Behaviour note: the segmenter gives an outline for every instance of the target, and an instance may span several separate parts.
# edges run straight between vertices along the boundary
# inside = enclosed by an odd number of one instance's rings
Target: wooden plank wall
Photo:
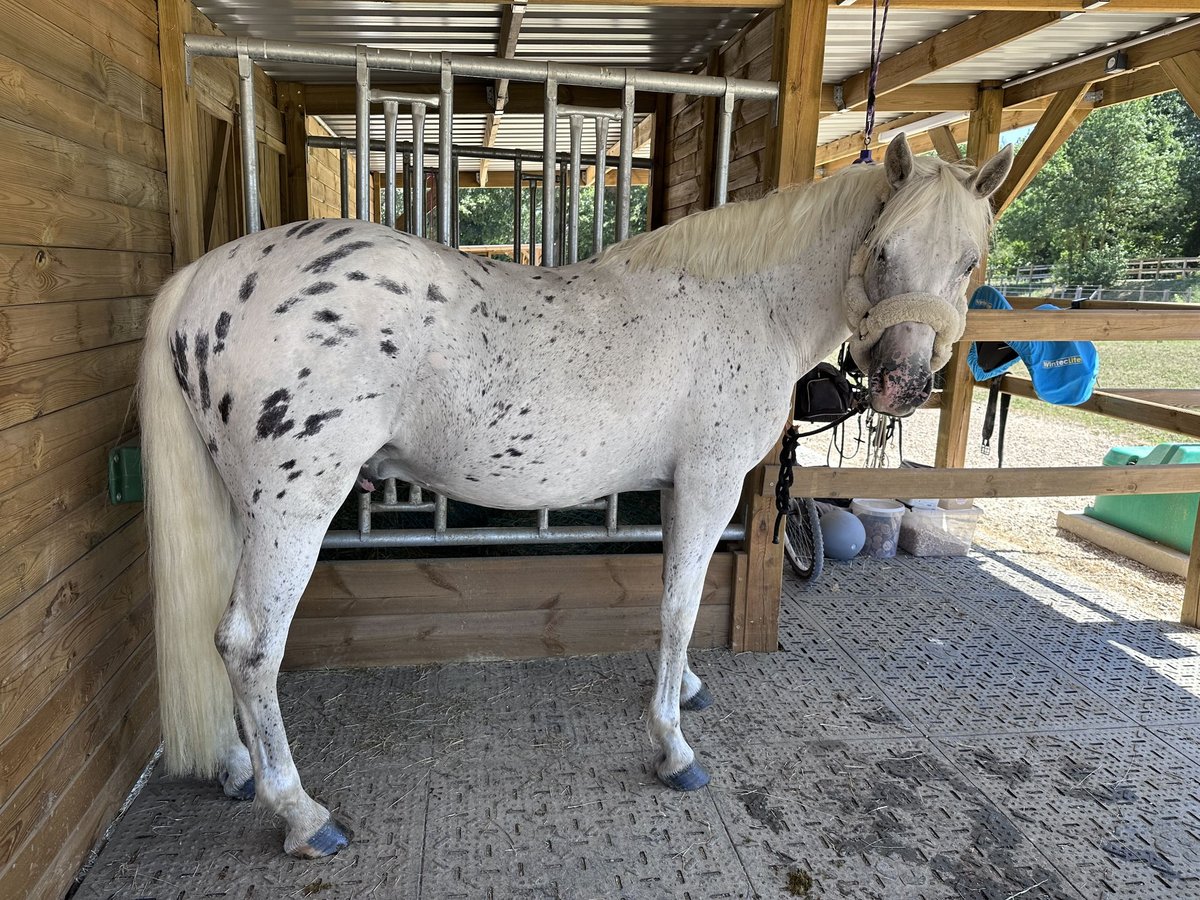
[[[443,560],[319,562],[290,629],[284,666],[291,669],[336,666],[406,665],[474,659],[511,659],[648,650],[659,645],[662,556],[655,554],[469,558]],[[730,642],[731,604],[739,575],[738,552],[719,552],[710,563],[692,647],[728,647]]]
[[[711,206],[712,178],[712,158],[717,126],[717,101],[686,95],[673,95],[670,99],[669,123],[667,127],[665,223]],[[729,200],[733,201],[757,198],[767,191],[767,155],[773,131],[770,114],[771,104],[765,100],[735,103],[729,178]],[[700,73],[763,80],[772,79],[773,53],[777,22],[774,13],[765,13],[723,47]]]
[[[155,0],[93,0],[86,4],[39,0],[0,0],[0,260],[0,623],[0,897],[60,897],[158,745],[151,602],[141,505],[111,505],[107,498],[107,451],[137,430],[132,398],[141,338],[153,294],[172,266],[157,10]],[[231,80],[208,65],[197,72],[207,111],[232,116]],[[268,221],[279,214],[278,163],[264,152],[264,200]],[[272,146],[272,85],[261,79],[263,143]]]
[[[335,149],[309,148],[307,154],[308,192],[308,218],[341,218],[341,196],[340,153]],[[356,171],[355,158],[351,153],[348,166],[349,188],[349,217],[355,217],[356,195],[354,180]],[[306,121],[307,134],[317,136],[337,136],[317,118],[309,116]]]
[[[168,273],[171,264],[155,3],[151,0],[96,0],[86,6],[41,0],[0,0],[0,233],[0,560],[0,810],[0,897],[60,896],[159,742],[145,542],[140,505],[111,506],[106,499],[106,451],[135,428],[130,407],[140,342],[151,295]]]

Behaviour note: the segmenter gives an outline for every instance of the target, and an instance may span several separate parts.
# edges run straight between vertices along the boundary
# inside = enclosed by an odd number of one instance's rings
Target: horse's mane
[[[887,201],[877,221],[869,239],[873,248],[918,217],[938,209],[942,220],[961,223],[974,237],[981,250],[985,247],[992,216],[990,204],[979,200],[966,184],[975,172],[974,166],[947,163],[936,157],[915,157],[911,181],[893,193],[883,166],[852,166],[835,176],[807,185],[780,189],[757,200],[738,202],[688,216],[659,229],[637,236],[610,247],[600,256],[600,264],[627,264],[631,269],[678,268],[705,279],[756,272],[793,261],[827,229],[846,219],[846,211]]]

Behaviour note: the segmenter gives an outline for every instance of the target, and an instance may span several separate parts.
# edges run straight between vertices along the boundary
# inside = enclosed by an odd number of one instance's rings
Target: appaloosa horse
[[[661,655],[647,722],[661,780],[674,789],[695,790],[709,781],[680,730],[680,711],[710,700],[685,658],[708,561],[738,503],[743,477],[771,448],[788,416],[793,383],[855,330],[855,354],[868,365],[875,409],[900,416],[924,401],[947,346],[961,333],[967,277],[984,251],[991,217],[988,199],[1012,163],[1007,150],[979,169],[913,156],[902,135],[889,146],[883,166],[859,166],[817,184],[703,212],[609,248],[598,259],[559,268],[533,268],[481,259],[384,227],[359,221],[320,220],[267,230],[228,243],[176,274],[157,297],[149,325],[140,380],[166,762],[170,771],[219,777],[230,797],[256,796],[286,821],[285,851],[312,858],[344,848],[346,832],[301,786],[277,703],[276,681],[288,627],[332,516],[368,461],[423,487],[481,506],[518,509],[567,506],[619,491],[661,489],[665,552]]]

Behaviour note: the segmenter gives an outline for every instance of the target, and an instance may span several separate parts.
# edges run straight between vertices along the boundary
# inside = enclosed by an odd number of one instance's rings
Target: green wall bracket
[[[109,496],[113,504],[142,502],[144,498],[144,490],[141,465],[141,447],[137,442],[131,441],[112,450],[109,455]]]

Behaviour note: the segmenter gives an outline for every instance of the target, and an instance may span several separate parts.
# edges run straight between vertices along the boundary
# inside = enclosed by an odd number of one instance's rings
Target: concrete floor
[[[306,787],[356,830],[355,842],[338,857],[311,864],[282,856],[280,829],[256,807],[225,800],[213,785],[151,777],[79,889],[76,898],[555,898],[986,898],[990,900],[1200,898],[1200,633],[1145,618],[1131,605],[983,550],[965,559],[832,562],[818,585],[787,582],[780,654],[735,656],[720,650],[694,654],[693,665],[717,698],[715,707],[685,716],[685,731],[714,779],[708,789],[688,796],[665,791],[652,776],[641,711],[653,680],[649,654],[401,669],[295,673],[281,679],[285,714]]]

